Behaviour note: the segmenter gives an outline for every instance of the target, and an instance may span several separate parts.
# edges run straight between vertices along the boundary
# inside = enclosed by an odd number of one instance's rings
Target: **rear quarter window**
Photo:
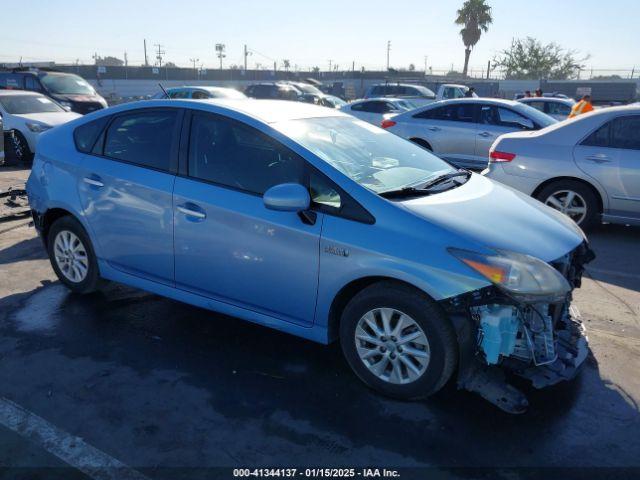
[[[90,153],[97,139],[100,135],[108,122],[109,117],[103,117],[87,123],[76,128],[73,133],[75,145],[78,151],[85,153]]]

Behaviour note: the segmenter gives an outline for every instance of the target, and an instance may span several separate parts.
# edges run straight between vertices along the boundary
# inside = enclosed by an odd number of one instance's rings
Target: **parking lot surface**
[[[539,392],[525,386],[531,405],[526,415],[507,415],[475,395],[448,387],[428,401],[405,403],[381,397],[359,382],[348,368],[337,345],[325,347],[298,338],[119,285],[108,285],[103,291],[87,296],[72,295],[57,281],[34,229],[25,218],[0,222],[0,396],[58,429],[151,478],[215,478],[207,468],[249,466],[332,466],[431,467],[442,470],[464,467],[540,467],[625,468],[640,467],[640,261],[638,253],[640,229],[605,225],[589,235],[597,255],[574,299],[588,330],[592,354],[578,380]],[[0,426],[0,465],[27,468],[50,466],[53,479],[64,462],[48,453],[35,436]],[[85,478],[77,471],[59,478]],[[27,174],[13,171],[11,175],[23,178]]]

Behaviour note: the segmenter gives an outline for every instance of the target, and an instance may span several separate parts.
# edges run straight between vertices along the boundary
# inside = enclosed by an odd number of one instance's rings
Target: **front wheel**
[[[457,342],[454,329],[444,313],[436,303],[425,295],[409,287],[389,282],[381,282],[368,287],[356,295],[349,303],[343,312],[340,327],[340,339],[343,352],[350,366],[363,382],[383,394],[402,399],[424,398],[437,392],[450,378],[456,365],[457,351]]]
[[[55,221],[49,229],[47,246],[51,264],[60,281],[69,289],[77,293],[90,293],[98,288],[100,280],[96,257],[89,238],[81,224],[71,216],[65,216]]]

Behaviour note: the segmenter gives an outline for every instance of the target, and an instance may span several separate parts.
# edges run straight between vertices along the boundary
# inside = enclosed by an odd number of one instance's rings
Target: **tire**
[[[419,399],[432,395],[442,388],[450,378],[456,366],[458,353],[457,338],[453,327],[442,309],[426,295],[409,287],[391,282],[380,282],[365,288],[350,301],[342,313],[340,327],[340,341],[345,358],[358,377],[368,386],[385,395],[405,400]],[[383,330],[382,315],[388,316],[391,335],[385,335],[385,348],[378,343],[370,343],[362,339],[363,329],[358,327],[366,324],[366,319],[374,319],[379,330]],[[421,336],[415,342],[402,342],[402,337],[406,339],[419,335],[420,331],[425,335],[426,346]],[[393,331],[399,323],[399,314],[404,314],[403,324],[398,333]],[[369,327],[364,329],[367,339],[371,339],[373,330]],[[422,371],[419,375],[407,366],[408,361],[418,370]],[[388,358],[384,369],[379,368],[383,361],[383,355]],[[369,358],[363,359],[360,352],[371,354]],[[373,373],[372,368],[382,370],[380,374]],[[398,375],[393,363],[400,365]],[[408,319],[415,323],[407,328]],[[416,352],[421,352],[419,357],[413,356]],[[380,342],[382,337],[378,336],[375,341]],[[428,351],[428,359],[422,358]]]
[[[90,240],[81,224],[74,218],[70,216],[65,216],[56,220],[50,227],[47,237],[47,248],[51,264],[60,281],[71,291],[82,294],[90,293],[98,289],[101,283],[96,257]],[[75,261],[65,262],[56,258],[70,257],[67,253],[71,254],[72,248],[64,249],[66,238],[67,246],[74,247]],[[83,271],[80,265],[84,265],[87,271],[82,275]],[[76,277],[76,272],[81,274]],[[83,249],[84,255],[80,254]]]
[[[33,160],[33,154],[29,148],[28,143],[22,133],[16,130],[12,130],[9,134],[6,142],[8,151],[5,155],[13,160],[13,165],[18,166],[30,165]]]
[[[598,202],[598,200],[592,189],[586,185],[578,181],[568,180],[561,180],[550,184],[544,187],[536,196],[538,200],[547,205],[566,214],[575,221],[582,229],[586,230],[600,224]],[[571,193],[574,199],[568,209],[564,203]],[[580,215],[577,213],[574,215],[569,214],[572,208],[574,212],[580,212],[581,205],[584,205],[585,213]],[[555,202],[551,199],[555,198]],[[562,208],[558,204],[562,204]]]

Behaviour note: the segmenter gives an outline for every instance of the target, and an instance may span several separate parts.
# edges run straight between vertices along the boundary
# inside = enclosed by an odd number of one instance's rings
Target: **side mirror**
[[[300,212],[308,209],[310,205],[310,195],[306,188],[299,184],[293,183],[286,183],[273,186],[264,193],[263,200],[264,204],[267,209],[279,211],[296,212]]]

